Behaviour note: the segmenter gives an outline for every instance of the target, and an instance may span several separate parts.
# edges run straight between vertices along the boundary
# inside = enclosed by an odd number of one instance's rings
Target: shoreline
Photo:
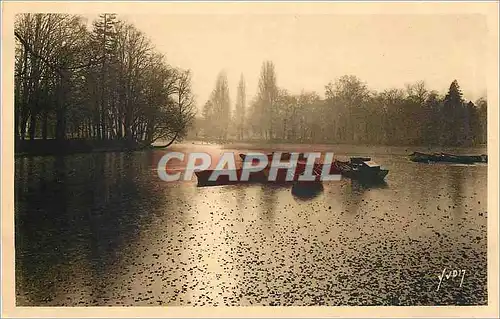
[[[158,149],[166,149],[153,144],[147,145],[134,142],[131,144],[123,140],[90,140],[71,139],[63,141],[49,140],[33,140],[15,141],[14,157],[45,156],[63,156],[77,154],[105,153],[124,152],[133,152]],[[427,146],[423,145],[399,145],[377,144],[353,143],[336,143],[332,142],[314,143],[309,143],[289,141],[263,141],[257,140],[235,141],[230,140],[222,142],[195,140],[186,140],[181,142],[175,143],[166,148],[175,148],[175,146],[188,145],[197,145],[208,146],[215,145],[220,146],[225,149],[234,148],[256,149],[271,148],[275,148],[279,150],[285,146],[309,147],[313,145],[318,147],[325,146],[364,147],[407,148],[408,152],[425,150],[428,151],[437,151],[455,149],[462,149],[466,150],[475,149],[487,149],[487,145],[456,146],[438,145]]]

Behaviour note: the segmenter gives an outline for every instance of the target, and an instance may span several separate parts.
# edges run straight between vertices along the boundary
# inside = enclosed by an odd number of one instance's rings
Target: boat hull
[[[212,179],[213,174],[217,174],[217,170],[212,170],[196,171],[195,174],[197,178],[197,182],[198,186],[209,186],[230,185],[239,184],[241,183],[242,169],[236,169],[234,173],[229,170],[220,170],[220,174],[216,178]],[[264,172],[251,172],[248,179],[245,183],[255,183],[264,182],[268,179]],[[231,177],[235,172],[236,179]]]
[[[411,161],[416,162],[420,162],[425,163],[438,161],[439,159],[436,155],[423,153],[417,152],[412,153],[414,154],[409,155]]]
[[[462,164],[487,163],[487,155],[484,154],[480,155],[459,155],[444,153],[427,154],[425,153],[415,152],[411,154],[410,153],[409,157],[411,161],[416,162],[429,163],[434,162],[457,163]]]
[[[269,175],[270,171],[269,167],[259,172],[251,172],[248,180],[242,180],[243,169],[241,168],[235,169],[234,172],[230,170],[220,170],[220,174],[215,179],[211,179],[212,174],[217,174],[216,170],[207,170],[195,172],[198,182],[198,186],[209,186],[226,185],[246,183],[263,183],[286,184],[291,183],[302,186],[313,185],[321,183],[321,179],[323,167],[323,163],[318,163],[314,164],[312,174],[314,179],[305,181],[299,179],[301,175],[303,175],[307,169],[306,162],[299,162],[296,167],[291,178],[288,175],[288,170],[284,168],[278,169],[276,177],[274,180],[270,180]],[[328,174],[332,175],[341,173],[334,165],[330,165]],[[233,179],[229,176],[233,174]]]

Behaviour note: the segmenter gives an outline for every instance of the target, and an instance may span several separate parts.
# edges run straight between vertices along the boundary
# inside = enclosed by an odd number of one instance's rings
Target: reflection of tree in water
[[[456,206],[459,212],[463,212],[463,208],[462,205],[463,201],[465,176],[464,172],[464,168],[469,169],[469,167],[457,166],[451,166],[447,167],[448,179],[447,177],[448,187],[448,192],[452,201],[452,205]]]
[[[61,258],[60,241],[55,241],[56,237],[51,238],[45,230],[60,227],[62,223],[58,215],[66,215],[65,208],[61,208],[66,199],[65,189],[59,184],[64,183],[64,174],[60,174],[65,162],[59,157],[46,160],[42,158],[29,157],[19,159],[15,176],[15,237],[16,261],[16,272],[22,280],[17,283],[17,290],[22,284],[25,288],[20,291],[30,292],[30,299],[36,302],[41,302],[54,296],[56,287],[55,286],[59,273],[53,268],[44,264],[45,260],[51,261]],[[46,179],[45,172],[61,165],[61,169],[55,169],[50,179]],[[37,280],[39,276],[43,276],[46,280]],[[45,202],[51,205],[43,208]]]
[[[364,182],[353,179],[350,179],[345,185],[347,185],[345,189],[341,192],[342,196],[341,197],[343,201],[345,207],[348,213],[354,214],[357,212],[367,190],[377,188],[383,188],[387,187],[386,181],[378,182]]]
[[[118,257],[113,253],[127,242],[133,241],[138,232],[138,225],[146,223],[151,217],[141,206],[146,200],[150,206],[160,205],[149,182],[144,176],[148,176],[139,163],[144,160],[144,153],[129,154],[123,153],[102,153],[64,157],[20,158],[16,167],[15,185],[16,193],[15,199],[16,261],[16,271],[23,280],[17,286],[18,292],[23,291],[31,304],[42,304],[55,298],[58,282],[67,282],[70,276],[75,276],[75,268],[88,266],[88,268],[77,269],[77,275],[89,279],[87,283],[89,289],[93,291],[100,287],[94,294],[94,298],[99,298],[100,292],[105,293],[107,270]]]
[[[351,179],[350,181],[352,189],[357,191],[359,192],[363,192],[369,189],[372,189],[385,188],[389,185],[384,181],[360,181],[355,179]]]

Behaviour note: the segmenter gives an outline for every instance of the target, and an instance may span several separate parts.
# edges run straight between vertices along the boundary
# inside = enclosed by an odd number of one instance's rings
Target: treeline
[[[238,87],[235,111],[230,113],[231,108],[227,78],[223,72],[218,76],[216,87],[204,108],[202,120],[197,122],[197,136],[212,140],[225,140],[229,139],[248,140],[254,139],[279,142],[322,143],[382,144],[391,145],[437,145],[460,146],[485,144],[487,140],[487,99],[482,98],[475,102],[465,101],[457,81],[453,81],[446,95],[442,96],[438,92],[427,89],[423,82],[409,84],[403,89],[390,89],[379,92],[371,91],[366,84],[356,77],[349,75],[343,76],[325,86],[325,99],[313,92],[304,92],[298,95],[291,94],[277,85],[277,78],[273,62],[267,61],[262,64],[257,93],[246,109],[245,83],[242,75]]]
[[[88,27],[85,19],[78,15],[60,14],[21,14],[16,17],[15,30],[16,45],[15,60],[15,134],[17,141],[41,139],[45,140],[52,139],[58,140],[79,139],[109,141],[123,141],[127,143],[148,145],[157,140],[173,141],[184,137],[195,114],[195,108],[191,85],[191,72],[168,65],[163,55],[157,52],[148,38],[131,24],[118,19],[115,14],[102,14]]]

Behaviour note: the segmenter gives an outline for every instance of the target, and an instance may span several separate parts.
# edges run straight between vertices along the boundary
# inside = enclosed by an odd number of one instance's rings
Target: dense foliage
[[[228,117],[229,107],[210,113],[210,117],[204,112],[204,121],[198,121],[197,130],[202,131],[205,138],[212,139],[228,138],[228,135],[215,134],[207,128],[218,126],[220,131],[233,132],[232,138],[241,140],[246,139],[316,143],[344,143],[400,145],[440,145],[459,146],[485,144],[487,140],[486,122],[487,118],[487,101],[484,97],[474,103],[465,101],[457,81],[452,81],[448,93],[444,96],[426,88],[423,82],[406,85],[405,89],[388,89],[381,92],[371,91],[366,84],[356,77],[351,75],[343,76],[325,86],[325,99],[313,92],[303,92],[296,96],[278,87],[274,64],[267,60],[262,66],[257,93],[246,112],[240,107],[242,99],[239,95],[233,124],[226,126],[227,121],[218,122],[216,119]],[[238,87],[244,87],[243,77]],[[217,87],[212,96],[217,96]],[[228,92],[225,100],[229,101]],[[244,134],[236,133],[244,130]],[[227,86],[227,79],[223,84]]]

